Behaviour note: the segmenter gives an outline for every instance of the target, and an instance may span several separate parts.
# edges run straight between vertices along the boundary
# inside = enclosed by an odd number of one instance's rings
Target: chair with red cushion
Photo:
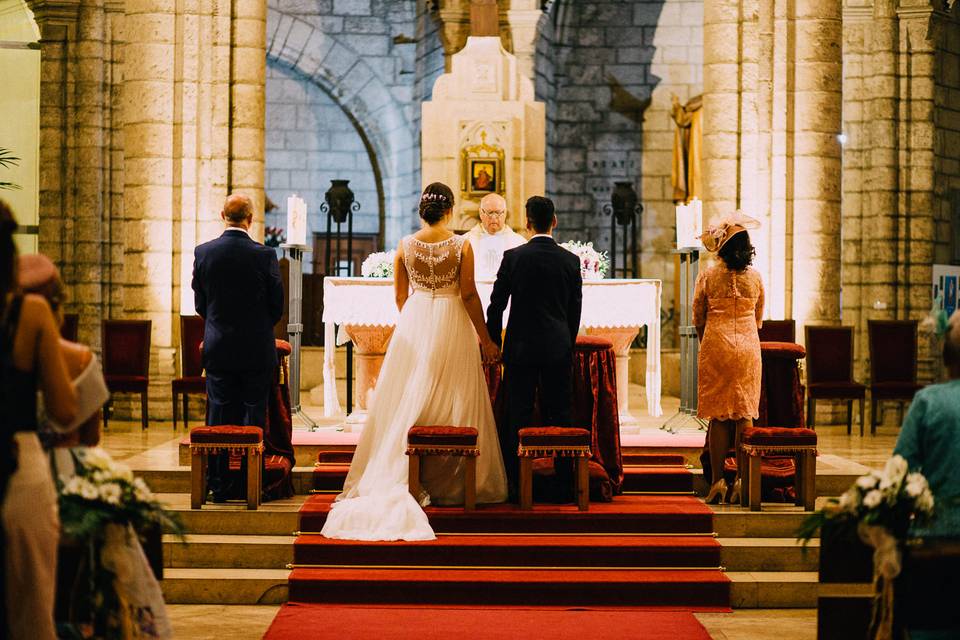
[[[200,509],[206,500],[207,459],[209,455],[226,454],[236,454],[246,458],[246,500],[248,509],[255,510],[260,506],[262,485],[261,478],[264,446],[263,431],[260,427],[249,426],[222,425],[198,427],[190,431],[191,470],[191,509]]]
[[[423,457],[435,455],[446,456],[458,456],[465,458],[464,489],[464,510],[469,511],[475,510],[476,500],[476,458],[480,455],[477,443],[478,433],[477,429],[470,427],[415,425],[408,432],[406,453],[409,457],[408,484],[409,490],[414,499],[419,501],[421,492],[420,477],[420,462]]]
[[[868,320],[871,378],[870,388],[871,394],[871,434],[875,434],[879,419],[879,404],[884,401],[897,401],[902,421],[903,406],[912,400],[915,394],[922,386],[917,381],[918,335],[917,337],[918,323],[912,320]]]
[[[587,511],[589,507],[589,461],[591,453],[591,432],[585,428],[545,427],[527,427],[519,430],[519,444],[517,454],[520,460],[519,487],[521,510],[531,510],[533,501],[533,463],[536,458],[572,457],[576,459],[576,471],[575,475],[577,503],[579,511]]]
[[[185,429],[189,429],[189,409],[188,398],[189,394],[206,395],[206,382],[203,371],[200,346],[203,340],[204,330],[204,320],[198,316],[180,316],[180,348],[181,376],[172,380],[173,428],[177,430],[177,419],[178,397],[182,396],[183,418]]]
[[[790,319],[784,320],[764,320],[762,326],[759,330],[759,338],[761,342],[771,342],[792,343],[796,343],[796,331],[795,320]]]
[[[142,429],[148,429],[148,401],[149,369],[152,321],[148,320],[121,320],[107,319],[102,322],[102,336],[103,374],[111,396],[103,412],[104,430],[108,428],[108,417],[112,403],[112,395],[119,393],[134,393],[140,395]]]
[[[63,321],[61,325],[60,332],[62,338],[69,341],[74,342],[78,342],[78,336],[79,314],[75,313],[65,313],[63,316]]]
[[[808,426],[815,428],[816,400],[841,400],[847,403],[847,434],[852,433],[853,401],[859,401],[860,413],[860,436],[864,434],[864,410],[866,391],[866,386],[853,380],[853,326],[806,326],[805,333],[808,353],[807,384]]]
[[[761,464],[763,456],[792,456],[794,460],[796,478],[795,482],[797,499],[796,504],[804,506],[805,510],[810,511],[814,509],[816,497],[816,463],[817,435],[814,430],[802,428],[754,427],[746,427],[741,434],[741,452],[749,461],[748,473],[741,475],[743,485],[741,493],[741,505],[749,504],[751,511],[759,511],[761,507]]]

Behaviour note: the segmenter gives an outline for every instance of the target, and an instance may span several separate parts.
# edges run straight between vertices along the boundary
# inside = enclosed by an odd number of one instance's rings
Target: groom
[[[501,340],[503,314],[510,298],[511,307],[502,354],[505,367],[506,419],[499,434],[506,472],[512,495],[516,492],[518,477],[518,430],[531,425],[534,402],[538,398],[542,424],[553,426],[571,426],[571,396],[572,354],[580,323],[582,283],[578,257],[555,243],[552,234],[557,222],[553,202],[545,197],[533,196],[526,203],[527,228],[534,234],[528,243],[505,252],[494,286],[488,311],[487,324],[491,338],[499,344]]]

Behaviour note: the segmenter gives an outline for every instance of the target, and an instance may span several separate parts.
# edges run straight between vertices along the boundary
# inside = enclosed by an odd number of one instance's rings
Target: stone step
[[[161,584],[165,600],[169,604],[278,604],[286,601],[288,593],[287,578],[289,571],[269,569],[194,569],[173,568],[165,570],[165,578]],[[815,608],[817,599],[817,572],[729,572],[725,574],[731,581],[731,603],[734,609]]]
[[[793,505],[764,503],[762,511],[752,512],[747,509],[734,505],[711,506],[714,511],[714,530],[720,538],[794,538],[797,530],[809,513]]]
[[[164,566],[170,568],[213,568],[236,569],[285,569],[287,565],[293,561],[294,536],[232,535],[188,535],[185,542],[174,536],[165,535],[163,539],[163,552]]]
[[[248,569],[198,568],[171,568],[164,571],[164,579],[161,584],[165,602],[169,604],[214,604],[225,605],[280,604],[287,600],[288,593],[287,578],[289,571],[284,569]]]
[[[731,606],[735,609],[815,608],[817,606],[818,576],[816,572],[728,572],[726,574],[732,582],[731,589]]]
[[[792,538],[718,538],[721,548],[720,554],[722,566],[729,572],[814,572],[818,571],[819,555],[819,540],[814,540],[805,548]]]
[[[246,510],[246,503],[206,504],[199,510],[190,509],[190,495],[185,493],[165,493],[159,495],[160,500],[170,509],[179,515],[188,533],[192,535],[242,535],[265,536],[291,536],[298,529],[299,521],[298,511],[304,500],[305,496],[295,496],[291,498],[264,503],[257,511]]]

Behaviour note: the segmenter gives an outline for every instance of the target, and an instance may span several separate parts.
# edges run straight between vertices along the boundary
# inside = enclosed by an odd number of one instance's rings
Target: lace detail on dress
[[[457,289],[459,285],[461,254],[464,241],[462,236],[455,235],[443,241],[432,243],[422,242],[409,235],[404,242],[404,261],[413,288],[433,292],[449,289]]]

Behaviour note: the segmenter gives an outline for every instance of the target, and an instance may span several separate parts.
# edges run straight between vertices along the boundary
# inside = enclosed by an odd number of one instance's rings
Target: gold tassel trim
[[[264,446],[262,442],[253,444],[244,444],[190,443],[191,455],[212,455],[224,453],[232,455],[244,455],[248,454],[256,456],[261,454],[264,450]]]
[[[809,452],[817,453],[816,447],[812,445],[779,446],[769,445],[759,445],[741,444],[743,451],[749,455],[786,455],[799,454]]]
[[[479,449],[476,447],[453,447],[431,446],[414,446],[407,447],[406,455],[445,455],[456,456],[475,457],[479,456]]]
[[[520,444],[517,455],[521,457],[590,457],[592,449],[588,446],[538,446],[526,447]]]

